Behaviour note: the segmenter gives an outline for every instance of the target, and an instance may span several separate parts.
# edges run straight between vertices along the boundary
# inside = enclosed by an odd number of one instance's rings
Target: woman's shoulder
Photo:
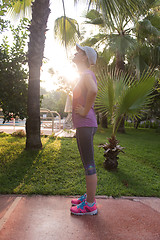
[[[87,69],[84,73],[84,74],[83,78],[85,79],[88,78],[92,78],[96,83],[97,81],[96,82],[96,77],[94,73],[94,72],[89,69]]]
[[[88,69],[84,71],[82,75],[83,78],[84,76],[84,78],[88,76],[89,75],[93,77],[93,78],[97,78],[96,77],[93,71],[89,69]]]

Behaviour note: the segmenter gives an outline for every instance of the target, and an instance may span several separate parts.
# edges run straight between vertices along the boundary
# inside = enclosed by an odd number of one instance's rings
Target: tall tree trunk
[[[125,117],[123,117],[118,128],[118,132],[121,133],[125,133]]]
[[[101,126],[104,128],[108,128],[108,120],[106,115],[102,114],[101,119]]]
[[[117,51],[116,56],[116,67],[119,71],[120,70],[124,71],[125,69],[124,57]]]
[[[124,71],[125,69],[124,57],[117,51],[116,58],[116,68],[119,70]],[[125,126],[124,125],[125,121],[125,117],[121,120],[118,130],[119,133],[125,133]]]
[[[30,31],[30,40],[28,46],[28,56],[29,74],[28,97],[27,113],[26,132],[27,137],[26,142],[26,149],[40,149],[42,146],[40,135],[40,67],[42,66],[42,62],[44,50],[45,36],[48,18],[50,12],[49,5],[49,0],[35,0],[32,5],[32,21],[29,29]]]

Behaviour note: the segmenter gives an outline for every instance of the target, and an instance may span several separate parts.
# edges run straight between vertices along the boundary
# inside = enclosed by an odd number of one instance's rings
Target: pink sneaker
[[[95,202],[91,205],[93,206],[89,206],[87,202],[85,201],[83,201],[83,202],[76,206],[71,207],[70,211],[71,211],[72,214],[77,215],[94,215],[98,213],[96,204]]]
[[[73,199],[72,198],[71,203],[74,207],[75,206],[81,203],[86,200],[87,196],[86,192],[85,194],[80,197],[81,198]]]

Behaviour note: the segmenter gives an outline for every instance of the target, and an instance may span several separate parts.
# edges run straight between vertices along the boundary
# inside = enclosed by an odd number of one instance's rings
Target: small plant
[[[8,134],[2,131],[0,133],[1,138],[2,137],[6,137]]]
[[[25,137],[26,137],[26,133],[22,130],[18,130],[14,132],[13,131],[12,136],[17,137],[22,137],[20,138]]]
[[[117,169],[118,165],[118,159],[119,159],[118,155],[120,152],[124,153],[123,149],[125,148],[123,147],[122,147],[117,143],[119,143],[115,136],[113,135],[109,138],[108,139],[109,143],[101,144],[98,146],[101,147],[105,150],[104,153],[104,157],[106,158],[103,164],[105,169],[110,170]]]

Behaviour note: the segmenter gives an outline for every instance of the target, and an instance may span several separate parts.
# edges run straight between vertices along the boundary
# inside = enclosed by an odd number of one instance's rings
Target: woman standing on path
[[[97,123],[96,116],[94,110],[94,102],[96,97],[97,91],[97,83],[96,78],[93,72],[89,69],[90,65],[96,64],[97,56],[96,51],[92,48],[87,46],[83,47],[77,44],[76,45],[76,49],[77,51],[72,61],[77,65],[78,70],[80,74],[80,79],[73,91],[72,117],[74,126],[76,129],[76,135],[77,143],[80,154],[83,164],[85,170],[86,182],[86,194],[77,199],[73,199],[71,202],[74,206],[70,209],[72,214],[79,215],[92,215],[97,214],[97,208],[95,200],[96,189],[97,183],[97,178],[95,164],[94,160],[93,137],[97,129]]]

